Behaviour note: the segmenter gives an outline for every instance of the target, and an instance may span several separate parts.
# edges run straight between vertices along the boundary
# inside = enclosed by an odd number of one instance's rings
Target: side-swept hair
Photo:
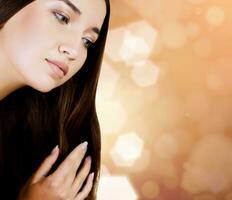
[[[95,102],[96,91],[108,29],[110,12],[110,7],[109,0],[105,0],[107,9],[107,13],[98,39],[95,44],[89,48],[86,61],[81,69],[69,80],[61,86],[54,89],[49,92],[45,93],[40,92],[28,86],[18,89],[0,101],[0,177],[3,187],[1,187],[1,196],[7,195],[7,199],[16,199],[19,191],[32,174],[49,154],[52,149],[58,144],[60,149],[60,154],[58,159],[49,174],[53,172],[57,167],[74,148],[82,142],[88,141],[88,148],[86,156],[91,155],[92,161],[91,172],[95,173],[93,187],[87,200],[92,200],[96,199],[96,193],[99,180],[101,153],[101,141],[100,130],[98,120],[96,113]],[[0,30],[8,20],[21,9],[33,1],[29,0],[0,0]]]

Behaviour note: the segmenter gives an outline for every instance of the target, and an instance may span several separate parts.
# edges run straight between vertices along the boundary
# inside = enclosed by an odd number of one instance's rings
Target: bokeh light
[[[149,199],[155,199],[158,195],[160,191],[159,185],[156,182],[152,181],[149,181],[145,182],[142,186],[141,190],[142,190],[143,195]]]
[[[143,142],[135,132],[132,132],[119,136],[114,147],[112,149],[111,154],[112,158],[116,164],[116,165],[121,166],[130,166],[134,165],[134,162],[140,157],[143,147]]]
[[[141,172],[140,173],[147,170],[151,162],[151,159],[152,155],[151,151],[147,150],[148,149],[143,149],[142,153],[141,151],[141,156],[135,161],[133,166],[130,168],[130,172],[133,173],[137,173]]]
[[[219,59],[213,63],[209,71],[208,72],[206,82],[209,89],[213,92],[220,95],[228,95],[232,94],[232,82],[231,75],[232,71],[231,64],[232,60],[230,59]]]
[[[149,57],[154,46],[157,34],[157,31],[146,21],[140,21],[129,24],[128,26],[118,28],[110,31],[109,34],[106,48],[106,52],[107,54],[112,60],[117,61],[123,61],[129,65],[131,65],[133,62],[143,60]]]
[[[97,103],[100,104],[99,102],[101,99],[101,101],[113,99],[117,86],[117,84],[119,80],[119,74],[110,64],[105,61],[104,61],[102,65],[101,74],[100,72],[99,82],[97,90]]]
[[[158,136],[154,144],[154,150],[155,154],[161,158],[168,159],[170,159],[174,157],[178,152],[178,146],[176,141],[174,137],[170,134],[163,134],[159,136]]]
[[[185,43],[187,39],[187,36],[185,31],[185,27],[181,24],[176,22],[171,22],[173,23],[165,23],[162,28],[161,33],[162,41],[164,45],[168,48],[169,48],[173,49],[182,47]]]
[[[232,129],[232,78],[232,61],[231,57],[232,47],[231,39],[232,31],[232,1],[226,0],[217,1],[197,0],[134,0],[111,1],[112,11],[110,27],[97,94],[97,109],[102,135],[102,179],[106,176],[113,178],[119,175],[124,176],[139,200],[232,200],[232,174],[231,167],[232,137],[231,133]],[[134,195],[129,197],[117,196],[121,184],[116,181],[111,186],[108,181],[106,189],[101,188],[101,194],[99,198],[127,200],[134,199]]]
[[[119,61],[121,61],[120,51],[122,44],[124,40],[124,36],[126,33],[126,28],[124,27],[120,27],[109,31],[106,46],[106,55],[112,60],[116,62]]]
[[[100,102],[99,102],[97,111],[98,113],[99,120],[101,129],[103,133],[108,134],[115,134],[122,128],[125,123],[127,119],[127,114],[121,103],[117,101],[104,101],[103,100],[104,104],[100,104]]]
[[[159,75],[159,69],[155,64],[148,60],[144,61],[141,61],[137,63],[136,63],[132,66],[134,67],[132,71],[132,78],[139,86],[144,87],[153,85],[157,82]]]
[[[137,199],[137,195],[128,178],[123,176],[105,176],[100,179],[100,180],[98,192],[98,200],[117,200],[122,199],[135,200]]]
[[[209,191],[213,193],[217,193],[225,191],[229,189],[232,185],[232,168],[231,170],[232,163],[232,159],[231,155],[232,149],[232,140],[228,139],[227,137],[216,134],[211,135],[207,135],[198,142],[194,147],[188,161],[184,165],[185,172],[183,173],[182,187],[186,190],[192,193],[196,193]]]
[[[178,170],[173,161],[171,160],[163,159],[158,157],[154,157],[153,160],[152,168],[151,172],[155,174],[157,176],[162,177],[162,182],[165,182],[163,183],[170,186],[167,187],[171,188],[174,185],[179,184],[179,182],[181,181],[177,180],[181,178],[177,178],[178,174]],[[173,179],[171,182],[170,179]],[[170,183],[172,184],[169,184]]]
[[[205,15],[207,23],[212,26],[218,26],[223,24],[225,16],[224,12],[222,8],[215,6],[213,6],[209,8],[206,13],[206,17]]]
[[[145,59],[149,57],[153,48],[154,47],[157,35],[157,31],[146,21],[137,21],[139,22],[132,23],[128,25],[128,32],[126,32],[120,53],[122,60],[123,60],[129,65],[133,64],[132,63],[140,61]]]

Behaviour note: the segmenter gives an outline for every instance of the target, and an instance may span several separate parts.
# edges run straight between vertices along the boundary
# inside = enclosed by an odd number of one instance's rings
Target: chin
[[[45,80],[40,80],[36,81],[34,80],[33,82],[29,82],[28,85],[29,86],[36,90],[40,92],[46,93],[51,91],[53,89],[57,87],[57,83],[56,85],[53,81]]]
[[[49,87],[43,87],[40,85],[41,86],[33,85],[29,85],[29,86],[38,91],[44,93],[50,92],[53,88]]]
[[[33,88],[40,92],[45,93],[49,92],[54,88]]]

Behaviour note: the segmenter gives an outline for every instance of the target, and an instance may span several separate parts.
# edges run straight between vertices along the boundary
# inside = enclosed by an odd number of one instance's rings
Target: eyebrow
[[[80,15],[82,14],[80,10],[69,0],[59,0],[57,1],[61,1],[65,3],[76,13]]]
[[[96,27],[92,27],[94,28],[90,29],[98,35],[100,34],[100,30]]]
[[[57,1],[61,1],[67,4],[74,12],[75,13],[79,14],[80,15],[83,13],[69,0],[59,0]],[[98,35],[100,34],[100,30],[96,27],[93,27],[91,30]]]

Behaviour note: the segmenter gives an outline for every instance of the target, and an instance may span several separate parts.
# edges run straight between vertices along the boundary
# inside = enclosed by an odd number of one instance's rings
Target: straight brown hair
[[[92,200],[96,199],[96,195],[100,172],[101,150],[101,140],[100,129],[96,113],[95,102],[96,91],[108,29],[110,13],[110,7],[109,0],[105,0],[107,9],[107,13],[98,39],[94,46],[89,48],[87,59],[83,66],[74,76],[61,86],[54,89],[49,92],[45,93],[40,92],[28,86],[18,89],[0,101],[0,181],[2,186],[0,190],[1,197],[7,195],[5,199],[16,199],[19,192],[22,187],[44,159],[48,156],[51,150],[58,144],[60,149],[60,154],[58,159],[49,174],[53,172],[57,167],[76,146],[82,142],[88,141],[88,148],[86,156],[91,155],[92,161],[91,172],[95,173],[94,183],[90,194],[87,200]],[[0,0],[0,28],[4,27],[4,24],[15,14],[21,9],[33,1],[29,0]]]

